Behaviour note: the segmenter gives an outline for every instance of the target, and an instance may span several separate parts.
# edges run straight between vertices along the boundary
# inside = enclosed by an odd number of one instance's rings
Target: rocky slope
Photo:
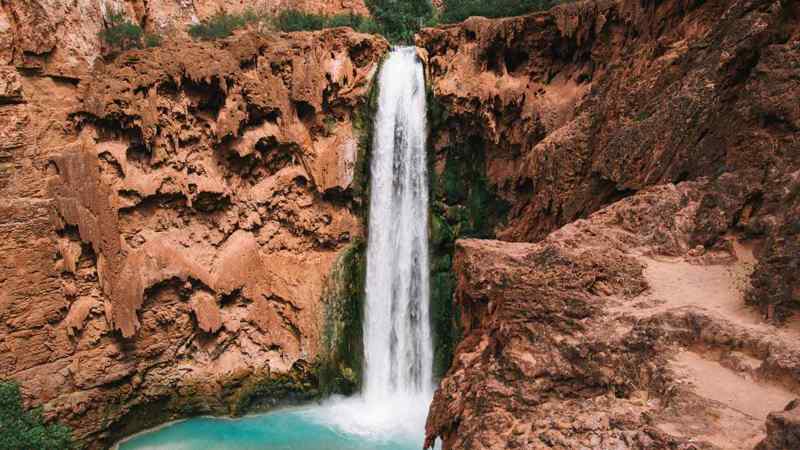
[[[323,354],[326,285],[339,256],[364,234],[358,215],[362,179],[358,172],[359,142],[366,129],[363,115],[371,80],[388,45],[382,38],[344,30],[264,36],[249,31],[213,44],[178,39],[153,50],[127,52],[111,62],[87,66],[95,49],[77,55],[70,33],[14,28],[12,64],[0,70],[0,217],[0,255],[0,377],[20,380],[26,399],[75,429],[75,438],[99,448],[114,438],[177,416],[207,412],[240,413],[262,398],[269,402],[311,395],[316,387],[314,365]],[[3,2],[4,11],[30,7],[36,2]],[[37,47],[25,40],[48,36],[56,40]]]
[[[464,239],[457,244],[455,267],[458,277],[457,299],[464,335],[451,368],[437,391],[428,421],[429,443],[437,436],[444,440],[444,448],[688,448],[751,449],[764,438],[764,422],[769,412],[782,410],[798,393],[800,349],[796,327],[785,329],[766,324],[758,313],[743,307],[743,286],[753,269],[752,248],[730,235],[714,249],[702,250],[691,248],[691,235],[702,223],[701,203],[708,180],[648,188],[585,219],[567,225],[536,244]]]
[[[792,331],[798,298],[800,175],[798,58],[800,54],[800,6],[796,2],[757,0],[665,1],[596,1],[563,5],[545,13],[499,20],[473,18],[462,24],[422,31],[416,42],[426,50],[435,107],[432,116],[436,169],[443,181],[435,209],[454,234],[540,244],[466,240],[455,243],[456,299],[463,335],[451,367],[434,399],[427,430],[429,439],[444,438],[445,448],[688,448],[692,445],[722,448],[752,448],[763,436],[767,412],[780,411],[797,392],[797,337]],[[482,217],[483,229],[463,220],[464,209]],[[588,219],[551,233],[610,204],[614,205]],[[484,180],[486,187],[461,181],[464,174]],[[776,413],[768,428],[792,421]]]
[[[713,177],[714,189],[705,201],[707,227],[692,242],[709,245],[730,227],[766,241],[760,250],[753,301],[780,310],[796,302],[800,287],[792,269],[797,267],[797,191],[800,162],[796,133],[800,124],[800,110],[794,99],[800,87],[797,82],[799,29],[796,1],[619,1],[599,0],[564,4],[547,13],[497,20],[473,18],[462,24],[422,31],[416,43],[427,50],[433,95],[440,104],[440,124],[434,134],[437,168],[441,173],[450,159],[470,159],[469,149],[480,148],[485,154],[484,172],[492,189],[510,204],[494,234],[505,241],[536,241],[549,232],[647,186],[695,179],[701,176]]]

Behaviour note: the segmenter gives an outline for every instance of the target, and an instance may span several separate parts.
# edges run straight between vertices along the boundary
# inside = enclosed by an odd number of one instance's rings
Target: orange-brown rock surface
[[[162,48],[128,52],[76,79],[11,66],[0,71],[0,190],[2,198],[0,288],[0,377],[20,380],[26,399],[75,429],[75,437],[98,448],[111,439],[176,415],[210,412],[241,412],[259,381],[290,373],[300,387],[321,352],[324,286],[339,254],[363,233],[358,208],[356,165],[363,125],[359,118],[379,62],[389,46],[382,38],[339,29],[313,33],[278,34],[267,37],[248,32],[215,43],[167,42]]]
[[[800,447],[800,417],[798,409],[798,401],[794,401],[788,405],[784,410],[771,413],[768,418],[767,423],[767,438],[758,445],[756,450],[778,450],[796,448]]]
[[[463,223],[458,216],[476,196],[467,191],[467,204],[459,203],[449,169],[458,159],[478,164],[492,192],[509,204],[507,210],[484,210],[499,241],[458,240],[453,265],[457,280],[456,306],[462,316],[463,338],[432,405],[427,428],[429,443],[439,436],[447,448],[753,448],[764,436],[767,413],[782,410],[798,393],[796,313],[798,302],[800,166],[799,120],[800,3],[789,1],[761,0],[659,1],[599,0],[575,2],[524,17],[493,20],[471,18],[462,24],[422,30],[416,43],[425,49],[436,114],[433,139],[437,170],[446,179],[441,216],[456,231]],[[776,443],[782,440],[777,414],[768,425]]]
[[[555,231],[539,243],[515,243],[487,240],[460,240],[457,245],[454,267],[458,277],[457,298],[463,335],[450,370],[437,389],[427,424],[428,445],[438,436],[446,449],[512,448],[731,449],[754,448],[765,436],[764,420],[771,411],[780,411],[800,393],[800,334],[795,327],[785,329],[766,323],[758,312],[744,308],[744,287],[754,265],[750,245],[730,235],[713,248],[700,250],[691,246],[692,235],[702,224],[702,203],[707,180],[648,188],[590,216]],[[791,438],[792,428],[781,427],[782,414],[775,414],[768,422],[772,443]]]
[[[462,24],[422,30],[416,42],[426,50],[433,93],[445,114],[433,138],[438,164],[469,142],[479,142],[486,153],[485,173],[493,189],[511,205],[495,233],[500,240],[536,241],[550,232],[644,187],[711,176],[714,187],[703,202],[705,226],[693,237],[696,244],[710,244],[731,227],[766,241],[759,250],[752,302],[764,305],[764,313],[780,315],[800,300],[800,281],[794,274],[800,266],[797,223],[800,155],[796,132],[800,126],[800,84],[797,80],[800,34],[798,2],[769,0],[661,1],[598,0],[567,3],[547,12],[516,18],[492,20],[473,17]]]
[[[423,30],[417,37],[432,90],[431,120],[436,180],[434,234],[493,236],[501,240],[458,240],[454,260],[438,254],[435,284],[454,275],[462,338],[431,407],[426,436],[444,439],[445,448],[782,448],[795,440],[800,352],[795,317],[800,291],[800,3],[792,0],[593,0],[562,5],[544,13],[498,20],[473,18],[461,24]],[[268,2],[151,0],[54,2],[8,0],[0,5],[0,377],[20,380],[28,404],[43,404],[47,414],[75,428],[75,437],[95,447],[173,416],[243,411],[252,392],[277,391],[267,402],[303,395],[309,365],[321,354],[324,295],[338,257],[361,236],[358,160],[363,125],[359,115],[387,42],[345,30],[263,36],[248,31],[210,44],[186,40],[185,27],[222,10],[298,8],[322,13],[367,12],[361,0]],[[143,28],[169,37],[164,47],[107,58],[98,34],[110,7],[120,8]]]
[[[146,31],[163,35],[170,39],[185,37],[187,27],[221,12],[236,13],[249,9],[262,13],[275,13],[286,8],[326,14],[353,13],[364,15],[370,14],[362,0],[193,0],[85,0],[77,1],[13,0],[0,3],[0,65],[12,64],[23,69],[41,71],[49,75],[73,78],[79,78],[88,74],[103,53],[103,44],[98,33],[104,29],[109,10],[121,11],[132,21],[139,24]]]

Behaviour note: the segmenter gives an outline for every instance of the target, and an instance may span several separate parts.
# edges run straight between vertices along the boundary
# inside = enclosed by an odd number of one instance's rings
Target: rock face
[[[493,234],[507,241],[534,241],[545,237],[549,232],[649,186],[710,176],[715,186],[704,201],[707,226],[695,235],[693,243],[709,245],[731,228],[764,241],[758,252],[759,259],[751,301],[780,316],[797,303],[800,288],[797,277],[798,257],[797,211],[800,152],[796,138],[800,117],[796,96],[800,91],[797,79],[800,33],[797,2],[778,1],[595,1],[573,2],[536,15],[496,20],[473,18],[462,24],[421,31],[416,42],[427,51],[433,95],[441,106],[441,123],[433,139],[440,171],[449,158],[469,159],[473,148],[481,148],[486,158],[480,163],[493,190],[510,205]]]
[[[772,324],[795,320],[798,296],[798,214],[800,163],[797,63],[800,53],[800,6],[797,2],[764,0],[663,1],[596,1],[568,3],[543,13],[498,20],[472,18],[461,24],[421,31],[416,43],[425,50],[432,91],[436,168],[444,183],[440,219],[454,230],[463,230],[465,208],[492,230],[481,230],[473,223],[462,236],[494,236],[502,241],[461,240],[455,244],[456,308],[460,313],[463,337],[431,408],[427,432],[429,445],[439,436],[447,448],[692,448],[753,448],[764,436],[764,419],[798,395],[797,335]],[[449,168],[459,162],[489,186],[459,192],[458,179]],[[507,203],[502,209],[471,208],[472,202],[493,194]]]
[[[98,34],[104,28],[107,14],[110,10],[123,11],[134,23],[138,23],[146,31],[164,35],[170,40],[184,35],[188,25],[203,20],[220,12],[237,13],[249,8],[259,12],[272,13],[288,8],[326,14],[351,13],[369,15],[363,0],[337,0],[331,1],[309,0],[203,0],[197,1],[175,0],[84,0],[69,2],[36,0],[28,1],[13,1],[4,2],[0,6],[0,65],[11,64],[27,70],[38,70],[50,75],[73,78],[79,78],[87,75],[103,52],[103,46]]]
[[[360,116],[379,62],[389,45],[381,38],[338,29],[321,32],[262,36],[248,32],[218,43],[168,42],[162,48],[124,53],[112,63],[100,65],[80,80],[9,67],[0,72],[0,174],[2,233],[0,279],[0,377],[20,380],[26,398],[75,429],[75,437],[99,448],[118,436],[176,416],[206,412],[239,413],[251,402],[250,393],[283,390],[270,401],[305,393],[311,365],[320,357],[325,285],[339,254],[362,234],[357,162],[364,124]]]
[[[433,307],[437,329],[446,329],[455,318],[450,301],[454,289],[462,339],[433,402],[427,427],[428,444],[441,437],[445,448],[794,448],[796,439],[796,401],[800,388],[800,336],[792,326],[800,298],[800,38],[800,3],[790,0],[594,0],[562,5],[548,12],[500,20],[473,18],[462,24],[422,30],[416,40],[427,63],[435,171]],[[361,269],[361,137],[367,125],[362,114],[371,81],[388,46],[384,39],[343,30],[262,36],[250,30],[211,44],[185,40],[186,25],[224,10],[298,8],[322,13],[367,12],[361,0],[285,2],[138,0],[56,2],[0,1],[0,377],[20,380],[28,404],[44,404],[47,414],[74,427],[78,439],[100,448],[115,438],[174,417],[203,413],[241,413],[253,402],[300,398],[313,388],[313,363],[322,354],[323,317],[356,317],[352,303],[323,312],[325,292],[361,290],[356,276],[335,269],[341,256]],[[163,48],[129,52],[107,60],[98,35],[108,8],[118,8],[148,31],[169,36]],[[452,328],[436,360],[445,371],[458,336]],[[338,324],[329,328],[349,344],[360,336]]]
[[[758,445],[757,450],[782,450],[796,448],[800,447],[800,412],[798,406],[800,406],[800,402],[794,401],[786,407],[784,411],[771,413],[767,420],[767,429],[768,437]]]
[[[705,251],[691,247],[692,234],[703,225],[702,201],[708,181],[650,187],[591,216],[563,227],[536,244],[480,240],[459,240],[454,265],[458,277],[457,296],[463,334],[454,362],[435,395],[427,426],[428,446],[441,437],[445,449],[510,448],[613,448],[625,449],[752,448],[764,437],[764,420],[770,411],[781,409],[798,394],[799,332],[766,325],[757,313],[743,308],[744,293],[740,285],[753,270],[749,247],[732,237]],[[780,417],[770,415],[770,438],[777,443],[791,434]]]

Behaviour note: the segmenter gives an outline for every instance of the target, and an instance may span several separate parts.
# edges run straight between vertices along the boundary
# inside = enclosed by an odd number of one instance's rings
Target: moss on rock
[[[317,370],[321,391],[326,394],[334,393],[351,394],[357,391],[361,383],[361,374],[363,363],[363,307],[365,298],[366,258],[366,243],[361,239],[356,239],[339,257],[330,276],[324,296],[325,317],[324,317],[322,353],[317,364]]]
[[[128,403],[124,397],[110,402],[107,416],[119,418],[107,424],[108,434],[104,437],[109,443],[171,421],[204,415],[219,416],[241,416],[251,413],[265,412],[281,406],[300,404],[320,398],[319,381],[315,365],[299,360],[287,373],[279,373],[244,369],[213,379],[188,379],[175,388],[165,387],[157,392],[150,392],[147,396],[137,399],[136,403]],[[117,414],[121,409],[125,411],[123,415]]]
[[[354,133],[358,140],[358,147],[353,180],[351,187],[355,201],[354,206],[366,226],[368,214],[371,153],[374,134],[374,118],[377,112],[378,105],[379,89],[378,83],[374,79],[364,104],[357,110],[353,120]],[[378,66],[376,74],[380,73],[383,61]]]
[[[266,372],[256,373],[246,378],[239,388],[234,390],[227,402],[231,416],[239,416],[249,413],[267,411],[279,406],[298,404],[320,397],[319,384],[315,368],[311,365],[299,360],[288,373],[277,373]]]
[[[509,204],[496,194],[486,175],[485,144],[479,136],[472,136],[460,142],[452,142],[444,148],[435,148],[434,137],[447,129],[449,120],[446,108],[437,100],[433,92],[428,89],[428,119],[430,134],[428,153],[431,197],[430,220],[431,266],[431,318],[434,335],[434,375],[443,376],[450,366],[455,348],[461,337],[458,312],[453,303],[456,281],[452,268],[452,259],[456,240],[464,237],[493,238],[496,225],[502,221],[509,209]],[[434,170],[437,166],[441,168],[441,173]]]
[[[363,311],[365,299],[366,259],[366,241],[357,237],[340,255],[331,272],[323,295],[324,311],[321,353],[315,365],[321,393],[327,395],[334,393],[349,395],[357,392],[361,385],[363,362]],[[352,185],[353,207],[366,228],[368,221],[370,169],[373,140],[374,119],[378,108],[379,86],[375,75],[366,100],[355,114],[353,124],[355,136],[358,140],[358,149]],[[379,74],[383,64],[382,60],[375,73]]]

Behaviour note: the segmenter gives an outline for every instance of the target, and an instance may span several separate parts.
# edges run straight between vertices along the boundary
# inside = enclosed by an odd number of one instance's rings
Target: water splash
[[[427,413],[433,394],[433,354],[429,310],[428,195],[426,140],[426,96],[423,69],[414,47],[395,48],[384,64],[378,79],[379,95],[371,160],[371,175],[364,331],[365,362],[363,391],[360,396],[347,399],[331,399],[313,413],[314,419],[350,435],[356,435],[371,440],[393,439],[422,444]]]

